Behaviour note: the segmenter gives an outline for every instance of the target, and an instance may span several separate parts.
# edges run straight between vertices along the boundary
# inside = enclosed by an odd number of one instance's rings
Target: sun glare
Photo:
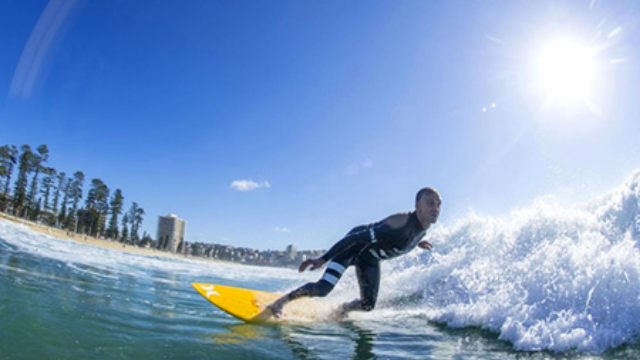
[[[582,43],[572,39],[565,38],[546,43],[541,50],[535,63],[535,76],[537,87],[551,102],[559,102],[588,101],[591,94],[594,89],[596,76],[595,51]]]

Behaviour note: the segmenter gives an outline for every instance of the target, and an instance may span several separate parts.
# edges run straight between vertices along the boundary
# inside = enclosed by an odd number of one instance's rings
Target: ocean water
[[[0,359],[640,359],[640,175],[639,171],[615,189],[582,205],[565,208],[550,197],[500,218],[470,214],[450,224],[439,224],[427,234],[436,247],[432,253],[417,250],[402,258],[384,263],[379,305],[373,312],[353,314],[342,322],[327,320],[263,325],[245,324],[219,311],[191,288],[190,282],[208,282],[282,292],[318,278],[319,273],[300,274],[293,270],[213,263],[125,253],[43,235],[6,221],[0,221]],[[358,296],[355,277],[351,268],[326,301],[335,305]]]

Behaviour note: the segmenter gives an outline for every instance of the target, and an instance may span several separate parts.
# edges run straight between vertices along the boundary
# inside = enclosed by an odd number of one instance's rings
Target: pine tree
[[[40,173],[43,169],[43,163],[47,162],[49,154],[49,151],[47,146],[43,144],[37,148],[37,154],[34,153],[31,159],[32,162],[31,167],[34,174],[32,179],[29,193],[28,193],[26,202],[31,211],[35,211],[36,209],[37,198],[38,178]]]
[[[55,193],[52,207],[54,212],[58,212],[58,208],[60,196],[60,193],[65,190],[64,189],[66,179],[66,175],[64,172],[60,172],[62,173],[57,174],[57,179],[58,181],[55,189]]]
[[[29,145],[22,145],[21,149],[21,153],[19,158],[18,177],[14,186],[14,214],[18,216],[26,216],[23,212],[26,204],[27,195],[28,176],[32,171],[32,159],[34,155]]]
[[[96,235],[101,236],[105,236],[107,216],[110,208],[109,204],[109,200],[110,190],[106,184],[102,183],[98,190],[97,195],[97,202],[96,206],[99,213],[98,222],[96,230]]]
[[[2,200],[0,203],[0,211],[7,211],[7,199],[8,194],[14,167],[17,162],[16,158],[18,151],[16,147],[12,145],[5,145],[0,148],[0,181],[3,181],[0,184],[1,188],[0,188],[3,193]]]
[[[55,169],[50,167],[47,167],[42,170],[44,176],[41,181],[41,185],[42,187],[40,192],[42,196],[43,202],[43,210],[47,211],[53,210],[50,203],[51,197],[55,187],[55,177],[57,173]]]
[[[41,213],[41,210],[42,202],[39,198],[36,204],[31,210],[29,214],[29,218],[28,219],[35,222],[38,221],[39,217]]]
[[[121,242],[126,242],[128,237],[129,237],[128,228],[127,226],[129,222],[129,219],[128,214],[125,213],[125,214],[122,219],[122,226],[123,228],[122,233]]]
[[[131,236],[133,240],[134,244],[136,244],[139,238],[138,233],[140,227],[143,221],[143,217],[145,214],[144,209],[138,206],[137,202],[132,202],[132,204],[128,214],[131,225]]]
[[[107,233],[107,237],[115,240],[118,236],[118,217],[122,212],[124,197],[123,197],[121,189],[116,189],[115,193],[112,198],[110,204],[110,209],[111,217],[108,228]]]
[[[81,171],[77,171],[74,175],[70,185],[69,192],[69,196],[71,203],[71,208],[67,217],[67,229],[77,232],[79,224],[77,217],[79,201],[83,196],[83,185],[85,176]]]
[[[93,236],[97,236],[101,235],[104,229],[104,222],[108,209],[108,202],[109,190],[102,180],[98,179],[93,179],[87,197],[85,205],[85,217],[83,223],[85,232]]]
[[[63,200],[60,207],[60,211],[58,219],[58,226],[62,228],[69,229],[67,220],[68,218],[67,214],[68,208],[67,208],[69,201],[69,197],[71,186],[73,180],[71,178],[67,178],[64,180],[64,184],[62,188],[63,194]]]
[[[50,226],[54,226],[56,221],[55,220],[55,216],[54,209],[50,200],[55,190],[55,177],[57,173],[55,169],[50,167],[45,167],[42,171],[44,176],[41,181],[41,188],[40,192],[41,196],[38,202],[41,206],[39,210],[40,216],[39,220],[46,224]]]

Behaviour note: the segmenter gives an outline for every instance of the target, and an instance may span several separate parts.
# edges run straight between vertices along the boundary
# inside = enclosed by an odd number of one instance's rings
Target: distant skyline
[[[102,179],[112,191],[123,189],[126,210],[134,200],[147,212],[142,230],[155,237],[158,217],[172,213],[187,221],[186,240],[283,251],[289,243],[301,250],[327,249],[355,225],[376,221],[392,213],[412,210],[415,191],[427,185],[441,190],[444,201],[440,222],[446,226],[474,212],[499,216],[530,205],[539,197],[553,196],[566,205],[587,201],[622,183],[640,164],[640,106],[636,98],[640,85],[640,4],[635,1],[349,1],[142,1],[33,0],[0,4],[0,144],[48,145],[51,155],[48,165],[68,174],[81,170],[86,174],[85,191],[92,178]]]

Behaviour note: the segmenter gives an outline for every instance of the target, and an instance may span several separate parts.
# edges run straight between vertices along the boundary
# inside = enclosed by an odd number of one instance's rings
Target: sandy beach
[[[106,239],[97,238],[81,234],[77,234],[60,229],[39,224],[33,222],[0,212],[0,221],[9,221],[14,223],[23,225],[37,232],[61,239],[66,239],[104,248],[152,256],[161,256],[178,258],[202,261],[217,262],[217,260],[202,258],[185,257],[184,255],[170,253],[149,248],[141,248],[136,246],[126,245],[119,242]]]

